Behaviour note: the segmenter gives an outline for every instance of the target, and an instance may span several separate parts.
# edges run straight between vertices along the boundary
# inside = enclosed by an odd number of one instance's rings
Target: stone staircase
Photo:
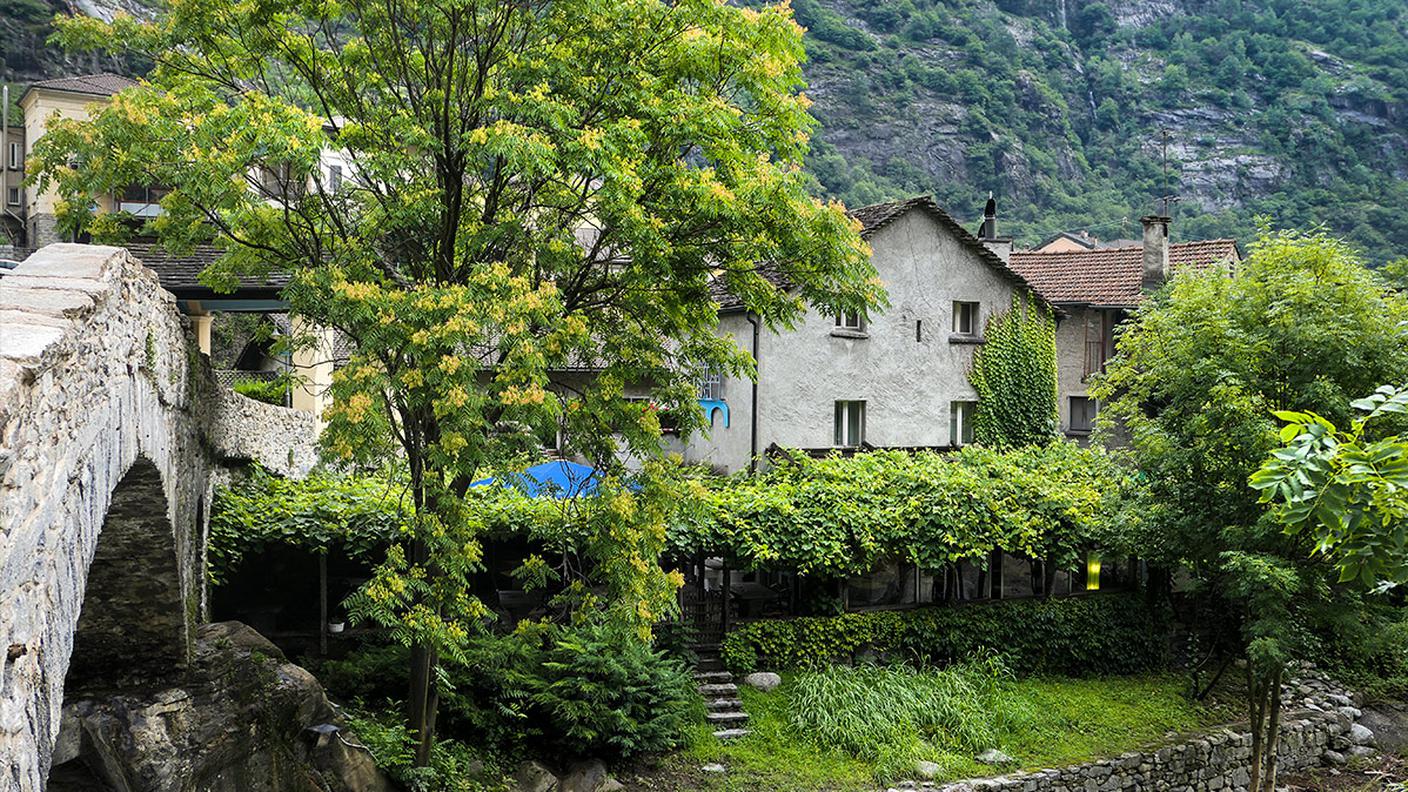
[[[696,649],[699,659],[695,676],[700,694],[704,697],[708,711],[707,718],[710,725],[715,727],[714,736],[722,741],[736,739],[750,733],[746,726],[748,716],[744,709],[732,674],[724,669],[717,653],[717,648],[701,647]]]

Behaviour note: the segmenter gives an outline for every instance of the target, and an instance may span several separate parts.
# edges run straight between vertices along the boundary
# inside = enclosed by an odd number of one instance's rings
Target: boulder
[[[778,674],[769,672],[755,672],[744,677],[743,682],[747,685],[763,692],[769,692],[778,687],[781,683],[781,678]]]
[[[130,680],[119,693],[97,687],[67,690],[60,756],[48,788],[52,792],[106,788],[174,792],[198,788],[204,792],[385,792],[394,789],[356,738],[337,724],[337,716],[318,681],[251,628],[235,622],[202,625],[196,636],[194,658],[186,673]]]
[[[710,774],[721,774],[726,773],[727,769],[723,764],[715,763],[702,765],[701,771]]]
[[[574,764],[561,780],[558,788],[559,792],[601,792],[609,779],[606,767],[599,759]]]
[[[1354,745],[1374,745],[1374,733],[1367,727],[1358,723],[1354,723],[1350,728],[1348,737]]]
[[[920,760],[916,763],[915,770],[918,777],[927,780],[932,780],[942,772],[942,768],[939,764],[929,761]]]
[[[1331,766],[1343,766],[1347,761],[1345,755],[1339,752],[1331,750],[1327,750],[1322,753],[1321,758],[1322,763]]]
[[[549,792],[557,787],[558,779],[555,774],[541,763],[536,761],[525,761],[519,765],[513,777],[513,792]]]
[[[1358,757],[1362,758],[1375,756],[1378,752],[1373,747],[1366,745],[1355,745],[1349,749],[1348,754],[1351,757]]]
[[[986,764],[996,765],[1014,763],[1015,759],[996,748],[992,748],[987,750],[975,757],[976,761]]]

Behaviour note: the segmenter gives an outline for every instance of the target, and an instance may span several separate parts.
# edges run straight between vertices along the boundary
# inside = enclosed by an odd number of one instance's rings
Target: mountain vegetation
[[[1175,237],[1233,236],[1249,242],[1262,215],[1279,227],[1326,226],[1380,262],[1402,254],[1408,220],[1393,208],[1408,201],[1408,9],[1395,0],[1109,0],[905,0],[875,4],[860,0],[793,0],[797,17],[807,28],[809,94],[822,127],[808,163],[825,190],[854,205],[929,191],[958,216],[976,220],[989,189],[999,198],[1006,232],[1031,245],[1060,230],[1088,230],[1102,239],[1138,237],[1138,216],[1162,209],[1157,199],[1172,194]]]
[[[1232,236],[1249,242],[1262,215],[1279,227],[1325,226],[1381,262],[1404,255],[1408,219],[1392,208],[1408,203],[1408,11],[1398,0],[977,0],[793,0],[795,15],[807,28],[809,94],[821,126],[808,163],[823,190],[853,206],[914,194],[933,193],[958,216],[975,218],[989,189],[1000,198],[1005,232],[1031,245],[1056,232],[1086,230],[1103,239],[1138,237],[1138,216],[1160,209],[1159,197],[1174,195],[1175,237]],[[18,82],[97,68],[141,70],[141,64],[91,54],[73,55],[45,45],[51,14],[76,11],[106,18],[121,10],[141,15],[152,0],[0,0],[0,79]]]

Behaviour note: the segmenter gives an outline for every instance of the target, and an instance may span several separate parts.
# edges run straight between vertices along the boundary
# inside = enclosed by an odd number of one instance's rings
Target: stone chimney
[[[997,216],[996,201],[991,191],[985,206],[984,217],[979,236],[983,245],[993,252],[1005,263],[1009,263],[1013,247],[1013,241],[1011,237],[1006,238],[998,237],[996,233],[997,228]]]
[[[1143,288],[1147,290],[1159,289],[1170,277],[1169,260],[1169,228],[1170,218],[1165,216],[1151,215],[1140,218],[1143,228]]]

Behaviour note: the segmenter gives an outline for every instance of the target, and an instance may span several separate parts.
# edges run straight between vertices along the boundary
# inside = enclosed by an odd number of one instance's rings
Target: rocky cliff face
[[[1408,20],[1397,0],[991,0],[871,2],[867,0],[793,0],[796,16],[808,29],[808,77],[820,128],[810,165],[825,191],[853,205],[930,192],[961,217],[974,218],[989,190],[998,194],[1006,230],[1028,244],[1058,230],[1090,229],[1103,238],[1137,236],[1139,215],[1162,208],[1156,199],[1174,195],[1175,237],[1252,236],[1260,214],[1283,226],[1325,225],[1380,260],[1407,253],[1408,217],[1389,208],[1408,203]],[[60,11],[109,18],[118,11],[146,15],[157,0],[0,0],[0,55],[5,79],[20,81],[99,68],[130,70],[135,65],[71,59],[44,45],[48,16]]]
[[[154,13],[155,0],[0,0],[0,80],[21,86],[30,82],[56,76],[102,71],[130,72],[136,64],[104,56],[67,54],[46,42],[52,31],[49,21],[57,14],[81,14],[109,20],[117,13],[127,13],[143,19]]]
[[[972,0],[968,2],[875,4],[854,0],[796,0],[793,7],[809,31],[809,90],[821,127],[812,166],[826,189],[853,204],[930,190],[960,216],[975,217],[989,189],[997,193],[1009,231],[1032,243],[1052,232],[1093,227],[1102,238],[1136,235],[1138,216],[1159,207],[1158,198],[1174,196],[1175,235],[1251,235],[1259,213],[1287,227],[1323,223],[1378,257],[1388,257],[1405,227],[1384,210],[1408,196],[1408,92],[1401,90],[1408,63],[1404,18],[1385,0],[1336,0],[1310,7],[1283,0]]]
[[[318,681],[304,669],[287,661],[276,647],[248,627],[234,621],[205,625],[198,636],[195,662],[186,674],[170,679],[151,679],[110,692],[97,687],[66,692],[63,719],[47,791],[52,792],[335,792],[391,792],[392,788],[351,734],[309,729],[338,720]]]

